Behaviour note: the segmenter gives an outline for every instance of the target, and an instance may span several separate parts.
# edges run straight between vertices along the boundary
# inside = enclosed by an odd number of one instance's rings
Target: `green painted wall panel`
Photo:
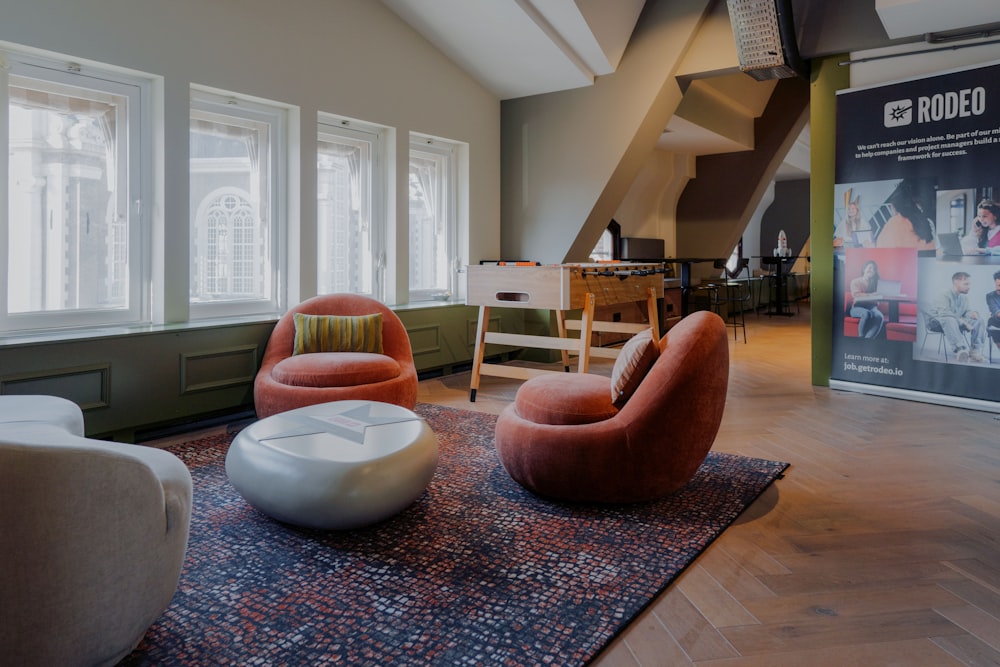
[[[828,386],[832,359],[833,278],[834,178],[836,147],[836,91],[850,86],[850,69],[838,63],[848,60],[846,56],[833,56],[813,61],[810,92],[811,204],[811,306],[812,384],[820,386]]]

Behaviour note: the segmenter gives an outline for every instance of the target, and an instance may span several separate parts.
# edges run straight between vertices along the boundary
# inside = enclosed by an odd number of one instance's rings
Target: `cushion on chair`
[[[295,331],[293,355],[323,352],[361,352],[381,354],[383,350],[382,337],[382,313],[356,316],[322,315],[313,315],[296,313],[293,315]]]
[[[844,337],[858,337],[859,335],[858,327],[861,319],[849,316],[844,318]]]
[[[653,342],[651,329],[647,329],[635,335],[626,342],[615,361],[611,376],[611,397],[614,407],[621,409],[632,395],[652,366],[659,354],[659,347],[658,342]]]
[[[320,352],[294,355],[283,359],[274,366],[271,374],[274,380],[285,385],[311,387],[343,387],[387,381],[399,376],[402,369],[396,360],[386,355],[358,352]]]
[[[518,413],[525,419],[538,424],[563,425],[576,425],[600,422],[614,416],[618,411],[611,403],[608,380],[601,376],[576,373],[566,373],[540,376],[530,379],[518,389],[514,404]]]
[[[917,322],[917,305],[914,303],[900,303],[898,307],[899,323],[916,324]]]

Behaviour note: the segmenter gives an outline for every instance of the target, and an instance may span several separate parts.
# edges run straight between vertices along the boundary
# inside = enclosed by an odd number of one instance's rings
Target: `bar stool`
[[[709,310],[721,316],[719,309],[719,283],[712,281],[710,282],[704,282],[689,288],[689,303],[691,312],[698,310]]]
[[[726,320],[727,326],[732,327],[734,332],[734,341],[738,340],[738,329],[742,329],[743,333],[744,343],[747,343],[745,316],[745,310],[749,307],[753,307],[753,300],[752,285],[749,267],[749,259],[743,258],[738,262],[736,274],[721,283],[716,284],[716,312]],[[726,260],[717,260],[715,264],[716,268],[726,269]],[[727,276],[732,275],[727,271]]]

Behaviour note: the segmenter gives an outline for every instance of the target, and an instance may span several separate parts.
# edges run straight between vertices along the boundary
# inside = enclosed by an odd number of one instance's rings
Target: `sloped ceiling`
[[[502,100],[592,85],[595,77],[615,71],[644,4],[644,0],[496,0],[479,1],[459,0],[382,0],[388,7]]]
[[[592,85],[596,78],[615,71],[647,0],[382,0],[384,4],[500,98],[506,100]],[[1000,19],[995,0],[840,0],[835,2],[792,0],[792,11],[800,54],[805,58],[877,48],[903,42],[923,40],[926,33],[978,25]],[[658,148],[696,155],[703,155],[753,149],[753,139],[745,130],[767,101],[768,89],[748,84],[748,77],[734,69],[681,73],[686,90],[685,101],[662,135]],[[724,0],[718,0],[707,23],[715,21],[706,40],[712,51],[734,50],[731,29],[719,24],[720,15],[728,23]],[[791,158],[779,174],[779,178],[807,176],[808,160]],[[792,150],[808,156],[808,131]]]
[[[647,0],[382,0],[383,3],[502,100],[591,85],[597,76],[614,72]],[[903,41],[921,40],[926,33],[1000,20],[996,0],[838,0],[834,2],[792,0],[792,10],[799,50],[805,58],[876,48]]]

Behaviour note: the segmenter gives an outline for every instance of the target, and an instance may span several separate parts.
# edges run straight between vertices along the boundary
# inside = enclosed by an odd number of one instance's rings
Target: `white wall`
[[[663,238],[665,255],[677,257],[676,224],[675,216],[677,201],[695,169],[695,156],[659,150],[655,150],[645,162],[613,217],[621,226],[621,236]]]
[[[648,3],[616,72],[598,79],[594,86],[503,101],[503,228],[502,249],[506,256],[546,262],[584,261],[620,205],[683,95],[673,77],[710,4],[709,0],[676,0]]]
[[[956,49],[943,45],[932,45],[921,42],[917,43],[851,53],[851,60],[856,62],[850,66],[851,87],[857,88],[941,73],[951,70],[975,66],[1000,61],[1000,44],[995,43],[987,45]]]
[[[170,287],[162,316],[167,321],[181,321],[187,318],[188,186],[188,86],[198,84],[292,105],[298,111],[300,143],[293,165],[291,220],[297,245],[289,249],[289,264],[301,269],[302,285],[291,284],[289,298],[292,303],[315,293],[315,120],[319,110],[394,127],[397,159],[390,212],[397,223],[394,244],[397,257],[389,259],[395,274],[388,301],[404,302],[407,291],[407,142],[411,131],[469,143],[468,238],[463,240],[465,262],[499,255],[500,195],[500,102],[379,2],[371,0],[169,0],[161,2],[116,0],[5,0],[0,15],[0,41],[63,54],[76,61],[95,61],[161,77],[163,123],[156,209],[166,254],[158,278]]]

